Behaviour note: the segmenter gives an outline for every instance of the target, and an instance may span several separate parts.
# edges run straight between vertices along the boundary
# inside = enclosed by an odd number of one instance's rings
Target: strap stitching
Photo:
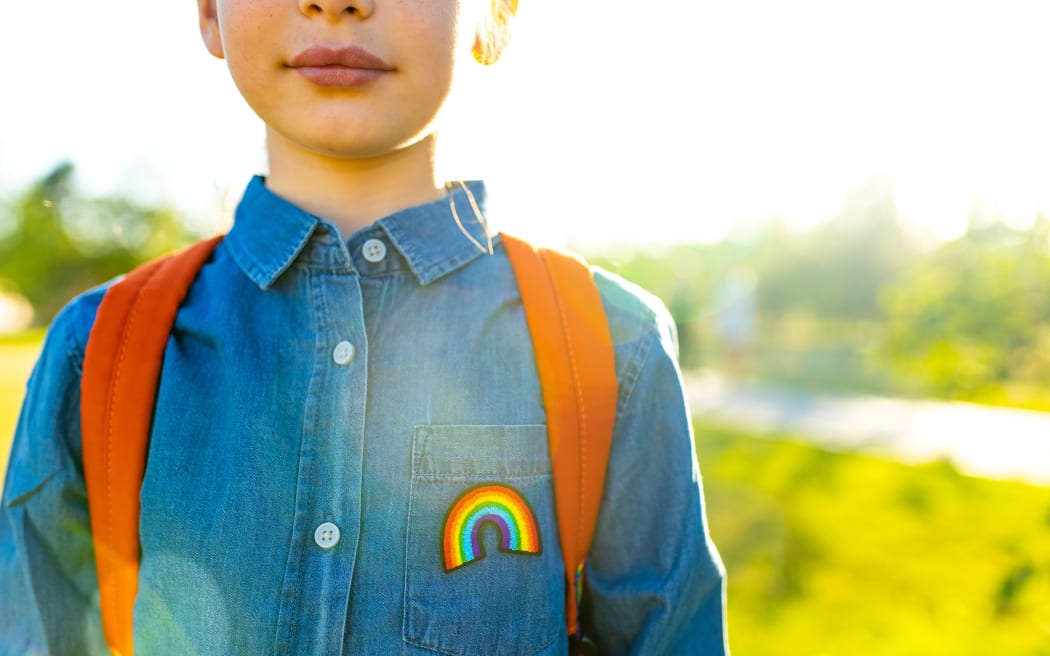
[[[586,408],[583,402],[582,386],[579,376],[575,352],[570,334],[568,320],[562,298],[558,291],[550,261],[548,251],[544,249],[540,251],[541,260],[544,264],[558,311],[560,323],[570,362],[570,367],[578,409],[577,415],[578,435],[577,443],[578,460],[578,470],[580,483],[578,491],[578,510],[576,514],[576,548],[578,552],[581,542],[583,501],[586,488],[586,480],[583,454],[586,453]]]
[[[106,529],[107,537],[112,539],[113,533],[112,475],[112,454],[113,448],[112,431],[113,421],[115,414],[116,398],[129,338],[140,308],[143,290],[163,266],[159,263],[136,290],[135,295],[127,321],[121,335],[121,341],[109,396],[109,411],[106,423],[104,437],[106,448]]]

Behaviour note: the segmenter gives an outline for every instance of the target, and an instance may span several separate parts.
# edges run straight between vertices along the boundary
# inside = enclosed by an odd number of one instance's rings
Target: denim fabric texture
[[[565,654],[564,571],[559,547],[543,402],[521,300],[510,264],[497,237],[493,254],[484,253],[456,227],[447,199],[397,212],[344,239],[334,225],[278,198],[256,177],[246,189],[230,233],[203,268],[178,314],[167,346],[142,493],[140,586],[134,614],[136,655],[391,654],[474,656]],[[584,578],[582,626],[603,654],[722,654],[726,652],[724,570],[707,531],[701,487],[670,317],[657,299],[610,273],[594,269],[613,334],[620,387],[614,438],[597,532]],[[0,515],[0,654],[103,654],[93,553],[81,460],[79,385],[85,345],[104,286],[75,298],[53,322],[31,380],[12,448]],[[540,555],[503,551],[495,523],[480,529],[481,558],[446,572],[441,543],[446,514],[464,491],[482,482],[510,486],[529,503],[542,541]],[[450,192],[467,231],[486,242],[462,187]],[[484,184],[469,184],[487,216]]]

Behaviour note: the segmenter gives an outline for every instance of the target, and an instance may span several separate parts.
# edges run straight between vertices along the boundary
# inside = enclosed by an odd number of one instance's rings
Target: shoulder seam
[[[66,347],[65,351],[67,359],[78,377],[82,377],[82,367],[84,355],[84,346],[79,344],[72,333],[72,328],[76,321],[68,321],[63,327],[63,336]]]
[[[658,330],[648,330],[637,341],[638,345],[633,355],[625,366],[620,383],[620,398],[617,405],[616,419],[617,423],[628,405],[636,388],[636,384],[652,350],[652,346],[658,335]]]

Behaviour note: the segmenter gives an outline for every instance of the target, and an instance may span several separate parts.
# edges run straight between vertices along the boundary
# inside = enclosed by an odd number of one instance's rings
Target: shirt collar
[[[378,224],[385,232],[406,261],[421,285],[426,285],[466,265],[487,252],[490,245],[485,231],[488,220],[486,187],[480,180],[450,185],[448,196],[432,203],[411,207],[379,220]],[[496,237],[489,225],[488,234]]]
[[[487,192],[483,181],[450,184],[448,195],[435,202],[408,208],[381,219],[373,226],[362,229],[346,241],[355,242],[355,236],[381,229],[404,259],[421,285],[426,285],[468,264],[485,253],[488,246],[484,221],[487,217]],[[310,214],[270,191],[261,176],[255,176],[249,183],[236,211],[234,224],[225,241],[232,258],[250,279],[263,289],[267,289],[295,262],[320,226],[326,226],[334,235],[339,232],[330,222]]]

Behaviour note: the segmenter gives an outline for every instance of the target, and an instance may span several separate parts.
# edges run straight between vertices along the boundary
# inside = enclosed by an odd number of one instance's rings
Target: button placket
[[[304,402],[303,425],[308,427],[300,436],[295,518],[293,522],[294,548],[289,551],[281,597],[290,601],[280,612],[276,652],[334,654],[341,653],[351,586],[354,576],[360,532],[363,443],[368,346],[359,276],[348,270],[335,269],[311,271],[309,289],[317,332],[316,358]]]

